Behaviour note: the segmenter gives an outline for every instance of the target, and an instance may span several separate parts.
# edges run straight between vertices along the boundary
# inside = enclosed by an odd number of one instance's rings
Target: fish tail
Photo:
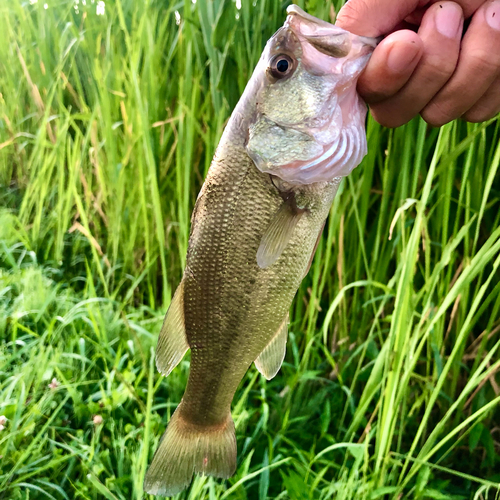
[[[144,490],[150,494],[168,496],[173,496],[187,487],[191,483],[193,472],[221,478],[228,478],[234,474],[236,467],[236,441],[234,424],[229,410],[226,421],[222,424],[213,426],[202,426],[188,422],[182,416],[180,404],[172,417],[156,451],[144,481]]]

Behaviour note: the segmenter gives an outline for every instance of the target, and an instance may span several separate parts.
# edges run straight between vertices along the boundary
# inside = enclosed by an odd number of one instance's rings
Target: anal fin
[[[156,365],[159,372],[166,376],[169,374],[182,359],[189,347],[186,336],[184,320],[184,290],[183,281],[181,281],[174,295],[164,320],[160,333],[156,350]]]
[[[287,313],[277,332],[255,361],[255,365],[259,372],[268,380],[272,379],[276,375],[280,368],[284,359],[286,351],[286,345],[288,334],[289,313]]]
[[[288,244],[295,228],[305,211],[294,208],[286,200],[274,216],[264,234],[257,252],[257,262],[260,268],[267,268],[276,262]]]

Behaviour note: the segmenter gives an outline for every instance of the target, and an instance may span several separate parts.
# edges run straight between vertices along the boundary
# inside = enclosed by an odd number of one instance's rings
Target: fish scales
[[[259,268],[255,257],[264,233],[283,201],[278,191],[269,180],[269,176],[258,171],[244,150],[223,140],[197,203],[191,237],[195,244],[188,252],[184,285],[186,334],[192,351],[189,379],[182,405],[182,411],[185,418],[200,424],[216,424],[225,420],[235,391],[248,368],[274,336],[287,313],[294,295],[304,275],[320,230],[327,215],[338,184],[333,182],[320,187],[315,185],[303,187],[313,206],[300,221],[287,247],[276,265],[263,269]],[[233,161],[224,161],[232,157]]]
[[[185,393],[170,421],[146,475],[144,489],[151,494],[173,495],[188,487],[194,472],[228,479],[236,469],[236,438],[230,403],[252,361],[266,378],[271,379],[280,368],[286,349],[288,314],[294,296],[308,270],[326,219],[342,178],[357,166],[366,152],[364,125],[366,107],[355,91],[356,81],[376,45],[375,40],[357,36],[307,14],[296,6],[289,6],[286,23],[268,42],[256,69],[226,127],[193,211],[185,271],[163,323],[156,351],[156,361],[159,371],[166,376],[175,368],[187,350],[191,349],[190,371]]]

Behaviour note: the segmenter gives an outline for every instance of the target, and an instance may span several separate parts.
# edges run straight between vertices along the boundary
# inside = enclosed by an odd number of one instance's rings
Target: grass
[[[107,1],[104,16],[96,13],[97,2],[47,0],[48,5],[11,0],[0,5],[0,179],[0,414],[7,417],[0,435],[0,499],[143,499],[142,483],[146,467],[187,382],[189,356],[166,380],[154,369],[153,352],[161,322],[183,268],[189,231],[190,213],[227,118],[243,90],[265,42],[283,21],[286,3],[242,1],[241,10],[231,1]],[[455,122],[437,130],[418,120],[392,131],[368,122],[369,155],[344,183],[334,204],[309,275],[302,284],[292,308],[288,352],[281,372],[268,383],[251,368],[233,400],[239,452],[238,473],[227,482],[198,477],[180,499],[423,499],[500,499],[500,119],[477,125]],[[329,3],[311,0],[300,5],[318,17],[329,19]]]

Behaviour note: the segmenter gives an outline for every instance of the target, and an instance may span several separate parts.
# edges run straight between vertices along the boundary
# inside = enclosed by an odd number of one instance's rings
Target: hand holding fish
[[[388,35],[377,47],[364,73],[359,80],[358,91],[368,104],[375,119],[385,126],[396,127],[405,123],[419,114],[431,125],[439,126],[460,117],[471,122],[480,122],[492,118],[500,111],[500,0],[461,0],[439,2],[435,0],[350,0],[338,13],[337,24],[343,28],[357,34],[368,36]],[[464,32],[464,20],[470,23]]]

